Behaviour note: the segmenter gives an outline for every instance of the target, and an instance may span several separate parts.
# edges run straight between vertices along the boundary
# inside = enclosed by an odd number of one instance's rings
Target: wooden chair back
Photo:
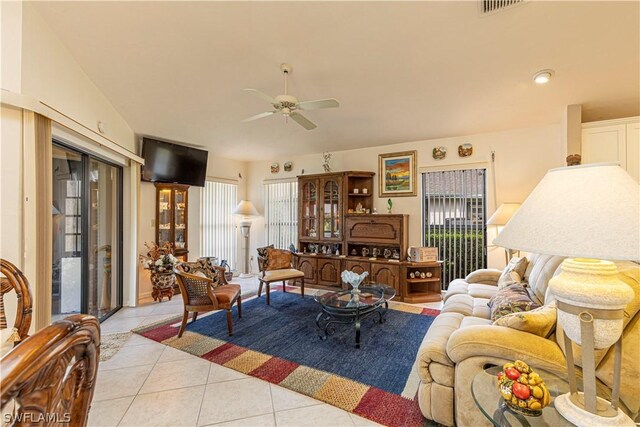
[[[82,426],[86,425],[95,386],[99,360],[100,328],[97,318],[89,315],[78,314],[70,316],[39,331],[8,352],[0,361],[2,372],[1,406],[4,414],[13,405],[11,425]]]
[[[192,273],[191,269],[189,273],[185,272],[187,262],[177,265],[174,269],[178,285],[180,289],[185,307],[209,306],[213,306],[217,308],[217,299],[213,293],[213,289],[217,283],[213,280],[207,277],[201,277]]]
[[[0,294],[2,298],[0,301],[0,318],[5,316],[3,300],[6,294],[11,291],[15,291],[17,299],[17,305],[16,316],[13,327],[15,328],[17,335],[14,345],[16,345],[28,337],[28,333],[30,328],[32,317],[33,302],[28,281],[21,271],[12,263],[4,259],[0,259],[0,274],[4,277],[0,277]]]

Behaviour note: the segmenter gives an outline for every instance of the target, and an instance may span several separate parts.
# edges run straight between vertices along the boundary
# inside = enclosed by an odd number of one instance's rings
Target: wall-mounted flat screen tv
[[[207,151],[144,137],[142,148],[142,156],[145,160],[145,164],[142,168],[142,180],[146,181],[164,183],[175,183],[196,186],[204,186],[205,184],[208,153]]]

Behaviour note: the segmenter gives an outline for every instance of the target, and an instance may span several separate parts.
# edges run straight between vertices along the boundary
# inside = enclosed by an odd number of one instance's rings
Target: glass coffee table
[[[501,367],[494,366],[477,373],[472,382],[471,389],[474,401],[485,417],[496,427],[512,427],[521,426],[525,427],[544,426],[562,427],[574,425],[561,416],[555,408],[554,401],[556,397],[569,391],[568,382],[549,372],[536,368],[535,370],[540,375],[551,395],[551,404],[544,408],[539,416],[526,416],[509,409],[502,398],[497,386],[497,374],[501,371]]]
[[[320,338],[324,340],[335,331],[335,324],[355,324],[355,342],[356,348],[360,348],[360,339],[361,323],[364,318],[374,314],[378,316],[377,323],[385,323],[385,315],[388,309],[388,301],[395,297],[396,292],[393,288],[383,285],[370,284],[366,286],[360,286],[358,290],[348,290],[321,292],[316,293],[313,299],[321,305],[322,311],[316,316],[316,324],[321,332]]]

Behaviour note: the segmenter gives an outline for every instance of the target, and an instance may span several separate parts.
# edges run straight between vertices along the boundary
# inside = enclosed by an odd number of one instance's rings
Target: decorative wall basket
[[[154,301],[162,302],[163,297],[167,296],[170,301],[174,293],[174,287],[176,284],[176,280],[174,272],[151,272],[151,281],[153,289],[152,294]]]

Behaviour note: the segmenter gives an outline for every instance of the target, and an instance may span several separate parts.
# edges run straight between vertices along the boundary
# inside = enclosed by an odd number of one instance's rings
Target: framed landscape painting
[[[408,196],[417,196],[416,177],[416,151],[405,151],[407,152],[388,153],[379,155],[379,197]]]

